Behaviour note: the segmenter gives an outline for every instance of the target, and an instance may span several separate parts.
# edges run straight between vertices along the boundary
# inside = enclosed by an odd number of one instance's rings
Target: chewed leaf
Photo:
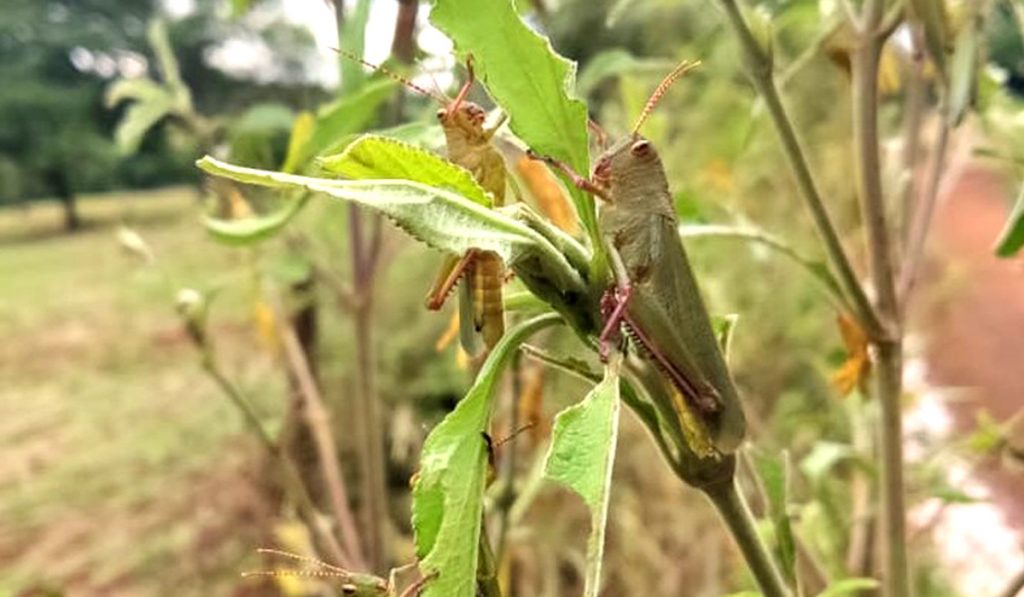
[[[492,394],[500,373],[520,344],[535,332],[561,321],[557,315],[547,314],[525,321],[506,333],[492,351],[481,369],[473,386],[454,410],[432,430],[425,443],[421,455],[421,466],[413,491],[412,522],[415,532],[416,550],[423,576],[435,575],[422,592],[425,597],[474,597],[476,593],[476,572],[487,463],[487,447],[481,433],[487,430],[492,407]]]
[[[322,158],[319,163],[324,170],[342,177],[355,180],[378,179],[399,179],[412,180],[432,186],[453,191],[482,205],[492,206],[493,200],[476,181],[470,172],[428,151],[394,139],[379,136],[367,135],[354,142],[341,154]]]
[[[605,377],[588,395],[583,401],[564,410],[556,417],[551,447],[545,465],[545,476],[567,486],[581,496],[591,511],[591,528],[587,551],[587,566],[584,596],[591,597],[598,595],[612,473],[616,449],[620,407],[619,398],[619,375],[616,364],[606,368]]]
[[[587,110],[584,103],[570,94],[575,85],[575,64],[554,52],[549,42],[523,22],[511,0],[435,0],[430,16],[431,22],[452,39],[458,52],[464,56],[471,51],[477,73],[493,98],[508,113],[510,129],[538,153],[553,156],[568,163],[578,172],[587,172],[589,168]],[[569,184],[569,189],[579,217],[592,240],[597,240],[596,215],[592,198]]]
[[[357,203],[388,217],[414,237],[434,248],[461,255],[471,248],[493,251],[509,263],[526,254],[542,249],[550,258],[563,262],[566,270],[572,269],[562,256],[539,234],[521,223],[472,201],[454,192],[406,180],[338,180],[301,176],[237,166],[207,156],[196,164],[206,172],[240,182],[276,188],[306,190]]]

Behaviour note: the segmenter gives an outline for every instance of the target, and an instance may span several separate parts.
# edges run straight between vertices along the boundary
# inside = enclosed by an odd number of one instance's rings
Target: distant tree
[[[49,195],[61,201],[69,231],[81,226],[75,198],[82,191],[183,179],[193,174],[183,165],[195,156],[176,156],[163,134],[142,140],[139,153],[129,158],[113,142],[113,133],[122,114],[104,106],[104,94],[113,79],[154,72],[157,61],[147,40],[147,25],[161,12],[163,3],[155,0],[122,1],[116,0],[6,0],[0,16],[0,158],[0,204]],[[181,77],[192,91],[197,107],[205,113],[237,112],[259,100],[284,98],[289,105],[318,99],[314,85],[290,87],[233,78],[209,65],[205,58],[209,50],[232,36],[247,36],[271,45],[279,71],[303,73],[295,58],[311,54],[312,38],[306,33],[272,19],[265,19],[258,31],[247,28],[246,23],[221,19],[222,0],[198,0],[193,11],[168,27],[172,46],[181,59]]]

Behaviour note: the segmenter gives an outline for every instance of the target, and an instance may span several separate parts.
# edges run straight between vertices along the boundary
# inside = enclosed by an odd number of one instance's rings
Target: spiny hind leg
[[[607,361],[611,350],[611,346],[619,341],[621,326],[626,319],[626,309],[631,298],[633,290],[631,285],[627,283],[623,285],[608,289],[601,298],[601,306],[602,314],[605,319],[605,324],[599,337],[599,355],[603,363]]]

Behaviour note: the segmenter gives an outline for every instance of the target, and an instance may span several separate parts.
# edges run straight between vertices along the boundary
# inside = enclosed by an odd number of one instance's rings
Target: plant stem
[[[497,506],[499,510],[499,521],[497,543],[494,553],[497,567],[501,565],[506,551],[510,526],[510,513],[516,499],[515,478],[517,459],[516,442],[509,442],[501,463],[500,479],[501,491],[497,499]],[[516,351],[511,368],[512,380],[511,396],[509,396],[507,413],[509,434],[517,433],[519,426],[519,401],[523,391],[522,377],[523,371],[521,352]]]
[[[217,365],[209,347],[203,347],[204,354],[202,360],[203,368],[243,415],[247,425],[258,438],[270,457],[278,463],[281,469],[285,494],[295,503],[306,523],[323,543],[335,564],[342,567],[350,567],[354,564],[330,528],[322,523],[323,517],[318,514],[310,492],[293,460],[280,448],[260,421],[251,405],[241,392],[223,373]]]
[[[911,220],[910,236],[900,279],[900,296],[903,306],[907,303],[915,282],[918,269],[923,255],[925,244],[938,199],[940,184],[946,165],[946,156],[951,128],[946,116],[945,101],[939,109],[940,121],[940,129],[928,175],[925,193]]]
[[[907,69],[906,94],[904,105],[904,122],[903,143],[901,159],[902,164],[901,197],[899,225],[901,229],[901,238],[904,249],[908,248],[917,191],[916,177],[920,144],[920,136],[926,97],[926,86],[923,74],[924,64],[924,51],[922,47],[921,32],[915,28],[911,28],[910,38],[911,42],[910,63]]]
[[[741,47],[750,79],[764,100],[766,108],[771,116],[788,162],[806,206],[810,212],[829,259],[845,292],[849,295],[857,318],[869,332],[876,335],[881,333],[883,328],[858,279],[846,254],[810,169],[807,159],[776,87],[771,60],[766,50],[761,47],[740,12],[735,0],[720,0]]]
[[[372,330],[373,294],[380,244],[379,220],[375,220],[370,239],[364,238],[362,213],[355,205],[349,205],[349,237],[351,249],[354,303],[351,315],[355,331],[356,371],[356,432],[362,478],[362,501],[363,525],[367,540],[369,562],[375,571],[386,564],[385,526],[387,521],[387,490],[384,473],[385,469],[383,421],[375,383],[375,360],[373,352]]]
[[[782,577],[763,542],[757,532],[755,522],[747,503],[738,490],[735,480],[731,476],[727,480],[701,488],[712,502],[731,533],[735,542],[740,549],[764,597],[789,597],[790,593],[785,584]]]
[[[880,404],[881,418],[879,432],[880,455],[879,459],[881,498],[881,527],[884,594],[888,597],[909,597],[910,587],[906,546],[904,484],[903,475],[902,418],[901,402],[902,347],[899,341],[874,343],[873,348],[874,353],[875,383],[874,394]]]
[[[329,416],[318,388],[313,380],[309,366],[293,328],[282,316],[280,309],[276,309],[276,321],[282,322],[280,334],[286,357],[296,379],[305,402],[304,411],[316,445],[322,474],[329,493],[331,507],[339,525],[344,543],[354,567],[361,570],[366,569],[366,562],[357,526],[351,510],[346,487],[341,472],[341,468],[336,444],[330,428]]]
[[[879,31],[882,21],[882,1],[866,0],[858,33],[858,46],[852,56],[853,125],[858,189],[862,215],[866,232],[870,271],[876,294],[876,311],[887,327],[883,335],[871,335],[875,380],[874,393],[881,410],[880,440],[881,500],[883,575],[884,594],[888,597],[909,597],[910,587],[906,553],[905,511],[903,473],[901,392],[902,388],[902,337],[888,224],[883,201],[878,134],[878,67],[885,36]]]

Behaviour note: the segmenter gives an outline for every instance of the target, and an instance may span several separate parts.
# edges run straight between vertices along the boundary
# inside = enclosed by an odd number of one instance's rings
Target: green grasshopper
[[[329,579],[336,579],[341,583],[339,587],[340,594],[349,597],[412,597],[418,593],[431,577],[421,578],[408,586],[401,594],[397,594],[397,586],[396,575],[409,566],[392,569],[387,580],[372,574],[352,572],[314,558],[275,549],[257,549],[258,553],[278,556],[288,558],[310,566],[311,568],[300,569],[259,571],[243,573],[243,577],[261,576],[278,577],[299,577]]]
[[[600,306],[606,322],[600,336],[600,349],[603,359],[623,327],[643,354],[659,368],[709,434],[716,448],[731,452],[742,441],[745,424],[740,402],[714,333],[678,232],[678,222],[663,165],[651,142],[637,132],[673,82],[697,66],[700,62],[684,62],[666,76],[651,96],[630,135],[609,146],[595,162],[590,179],[578,174],[566,164],[549,157],[533,155],[564,173],[578,187],[600,198],[599,226],[616,276],[616,284],[605,293]]]

